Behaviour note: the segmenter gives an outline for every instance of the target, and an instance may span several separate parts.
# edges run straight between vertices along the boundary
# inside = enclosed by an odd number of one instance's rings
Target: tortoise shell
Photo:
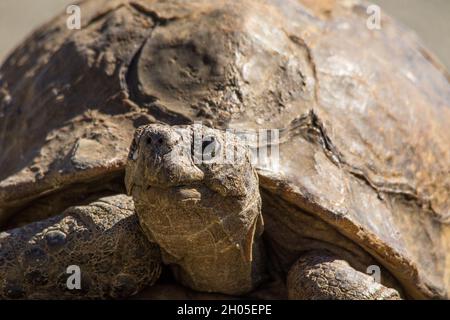
[[[121,185],[129,145],[135,128],[148,123],[186,124],[198,121],[217,128],[254,129],[280,129],[279,168],[259,171],[264,201],[280,199],[328,224],[341,235],[372,256],[398,280],[408,296],[416,298],[447,296],[450,286],[450,138],[450,102],[449,75],[413,34],[383,14],[380,31],[367,28],[367,5],[356,1],[265,0],[215,1],[92,0],[81,2],[82,30],[69,30],[66,26],[66,14],[61,15],[36,31],[11,54],[0,69],[0,218],[4,223],[21,212],[27,212],[43,199],[51,199],[52,206],[66,207],[98,192],[113,192]],[[277,219],[269,215],[266,228],[269,237],[282,247],[298,251],[289,234],[296,224],[295,217],[280,214]],[[321,242],[330,241],[317,234]]]

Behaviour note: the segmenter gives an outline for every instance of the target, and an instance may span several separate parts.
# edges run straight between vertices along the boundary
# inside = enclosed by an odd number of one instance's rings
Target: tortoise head
[[[258,176],[252,165],[248,149],[242,141],[234,135],[223,131],[195,125],[187,126],[173,126],[153,124],[138,128],[131,146],[127,163],[125,180],[128,193],[133,196],[138,216],[144,231],[150,240],[157,242],[166,252],[166,262],[171,263],[188,256],[205,255],[213,255],[216,242],[244,249],[246,257],[250,257],[255,222],[260,214],[260,201]],[[197,252],[200,247],[204,249],[203,253]]]
[[[136,132],[130,150],[126,170],[126,185],[128,193],[133,196],[137,215],[143,231],[150,241],[158,243],[161,249],[163,261],[172,266],[176,277],[198,289],[211,288],[232,287],[230,292],[248,290],[251,286],[247,278],[241,279],[251,268],[254,238],[262,233],[261,204],[258,177],[252,165],[248,149],[238,137],[227,132],[198,125],[184,126],[172,126],[157,124],[140,127]]]
[[[132,188],[137,187],[148,190],[153,187],[165,192],[174,188],[200,186],[206,187],[211,191],[224,197],[233,196],[245,196],[248,190],[249,178],[255,178],[256,174],[252,166],[248,149],[241,140],[231,133],[199,125],[185,126],[171,126],[159,124],[151,124],[137,129],[129,153],[125,178],[128,193],[132,194]]]

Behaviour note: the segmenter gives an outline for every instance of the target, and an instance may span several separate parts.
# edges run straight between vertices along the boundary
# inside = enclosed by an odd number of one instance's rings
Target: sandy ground
[[[420,36],[425,44],[436,54],[445,65],[450,69],[450,0],[372,0],[372,2],[379,4],[382,9],[382,14],[385,11],[416,31]],[[76,1],[66,0],[0,0],[0,61],[2,61],[14,48],[28,34],[35,28],[56,14],[65,11],[66,6]]]

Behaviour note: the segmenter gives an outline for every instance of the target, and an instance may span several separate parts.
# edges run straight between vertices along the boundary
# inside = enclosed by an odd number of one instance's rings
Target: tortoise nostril
[[[163,138],[159,138],[158,141],[159,144],[162,144],[163,142]]]
[[[151,137],[147,137],[146,142],[148,144],[152,144],[152,138]]]

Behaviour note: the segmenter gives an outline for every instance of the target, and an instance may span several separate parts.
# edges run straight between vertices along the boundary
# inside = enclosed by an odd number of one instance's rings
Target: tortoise
[[[70,259],[56,258],[48,243],[56,243],[57,253],[70,255],[73,249],[84,257],[99,257],[118,268],[102,277],[95,276],[106,264],[84,258],[89,277],[103,279],[104,285],[88,286],[88,291],[67,293],[71,297],[126,297],[157,281],[162,263],[170,265],[175,280],[196,290],[229,294],[261,296],[271,280],[286,285],[289,298],[447,298],[450,291],[450,143],[449,74],[414,34],[383,14],[380,31],[366,28],[367,4],[359,1],[260,0],[224,1],[93,0],[81,2],[82,29],[66,29],[66,15],[61,15],[36,31],[8,57],[0,69],[0,221],[4,233],[0,238],[1,297],[49,297],[67,289],[47,281],[46,267],[59,276]],[[243,163],[224,168],[232,177],[217,179],[238,189],[241,179],[247,179],[248,195],[254,200],[250,224],[241,222],[237,249],[243,255],[228,259],[229,282],[211,281],[211,269],[199,280],[206,265],[184,264],[171,255],[170,238],[158,237],[155,221],[148,221],[150,203],[144,199],[171,176],[157,175],[143,192],[133,187],[138,179],[155,177],[142,168],[133,171],[148,147],[140,138],[154,135],[172,137],[199,121],[208,126],[212,136],[220,138],[225,129],[276,131],[264,144],[277,146],[279,163],[267,166]],[[104,244],[102,234],[112,234],[118,245],[105,256],[85,244]],[[215,201],[211,204],[239,215],[246,200],[245,192],[237,192],[238,204]],[[381,273],[381,283],[374,282],[366,272],[370,266],[377,266]],[[234,146],[246,155],[255,145],[236,141]],[[95,218],[104,212],[117,216],[110,222]],[[80,228],[60,229],[70,221],[80,221]],[[157,196],[166,196],[176,185],[170,184]],[[177,143],[164,138],[159,145],[173,147]],[[129,252],[119,264],[115,252]],[[133,197],[138,215],[130,214],[134,205],[125,192]],[[227,195],[227,187],[208,190]],[[168,213],[157,207],[161,219]],[[113,221],[125,224],[116,230]],[[123,238],[123,229],[134,236]],[[77,234],[87,229],[86,239]],[[133,249],[138,242],[141,250]]]

